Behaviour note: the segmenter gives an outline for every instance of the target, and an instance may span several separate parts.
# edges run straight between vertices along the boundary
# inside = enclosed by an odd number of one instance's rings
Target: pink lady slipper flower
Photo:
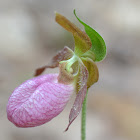
[[[96,82],[98,81],[98,69],[94,61],[99,61],[99,58],[103,57],[103,55],[99,56],[98,53],[100,50],[96,48],[96,44],[100,42],[100,36],[94,35],[94,39],[91,39],[91,35],[87,33],[89,26],[84,23],[75,15],[80,22],[85,26],[86,33],[82,31],[67,19],[63,16],[57,13],[56,14],[56,22],[68,31],[72,33],[75,41],[75,47],[74,51],[67,47],[60,51],[53,57],[52,62],[48,65],[43,67],[36,70],[35,78],[28,80],[15,89],[10,97],[8,101],[7,110],[7,116],[10,121],[19,127],[33,127],[41,125],[49,121],[61,113],[65,107],[69,100],[71,95],[76,92],[76,98],[72,107],[69,117],[69,122],[68,126],[66,130],[68,130],[69,126],[75,119],[79,114],[81,110],[83,102],[87,92],[87,89]],[[54,68],[59,66],[59,74],[49,74],[38,76],[47,68]],[[96,42],[94,45],[93,47],[93,41]]]

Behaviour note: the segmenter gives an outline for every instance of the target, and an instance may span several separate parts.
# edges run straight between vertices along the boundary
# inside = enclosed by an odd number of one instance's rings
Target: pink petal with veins
[[[41,125],[49,121],[55,117],[62,112],[68,102],[71,95],[74,91],[74,89],[73,85],[65,85],[60,83],[59,84],[57,79],[58,75],[59,74],[49,74],[45,75],[39,76],[30,80],[28,80],[15,89],[11,96],[10,96],[7,107],[7,116],[9,120],[17,126],[20,127],[32,127]]]

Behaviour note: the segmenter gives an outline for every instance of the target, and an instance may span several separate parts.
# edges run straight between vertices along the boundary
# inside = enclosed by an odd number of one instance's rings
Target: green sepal
[[[74,14],[80,23],[84,26],[86,34],[88,35],[92,43],[92,46],[90,50],[94,52],[95,57],[95,61],[100,61],[104,59],[106,55],[106,46],[104,41],[102,37],[93,29],[88,25],[82,21],[82,20],[78,18],[75,12],[75,11],[74,9]]]

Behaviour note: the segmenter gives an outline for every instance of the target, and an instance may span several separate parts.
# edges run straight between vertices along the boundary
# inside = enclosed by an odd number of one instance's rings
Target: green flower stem
[[[85,98],[83,102],[82,110],[81,123],[81,140],[86,140],[86,110],[87,98],[88,90]]]

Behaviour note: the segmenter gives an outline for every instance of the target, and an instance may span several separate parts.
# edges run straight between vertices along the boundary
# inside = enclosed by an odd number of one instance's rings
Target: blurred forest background
[[[77,15],[97,31],[98,31],[105,40],[108,52],[106,58],[103,62],[98,63],[100,77],[98,82],[90,88],[88,100],[87,125],[87,140],[140,140],[140,1],[138,0],[0,0],[0,139],[5,140],[80,140],[80,114],[71,126],[68,132],[63,133],[68,123],[68,118],[70,109],[73,102],[73,97],[63,112],[57,117],[48,123],[35,128],[18,128],[8,121],[6,114],[6,106],[9,96],[16,87],[26,80],[33,77],[35,69],[48,63],[56,52],[65,46],[74,47],[74,41],[72,35],[59,26],[55,21],[54,11],[61,13],[77,25],[83,29],[82,25],[77,21],[73,14],[73,9],[76,9]],[[58,72],[58,69],[52,70],[48,69],[45,73],[50,73]]]

